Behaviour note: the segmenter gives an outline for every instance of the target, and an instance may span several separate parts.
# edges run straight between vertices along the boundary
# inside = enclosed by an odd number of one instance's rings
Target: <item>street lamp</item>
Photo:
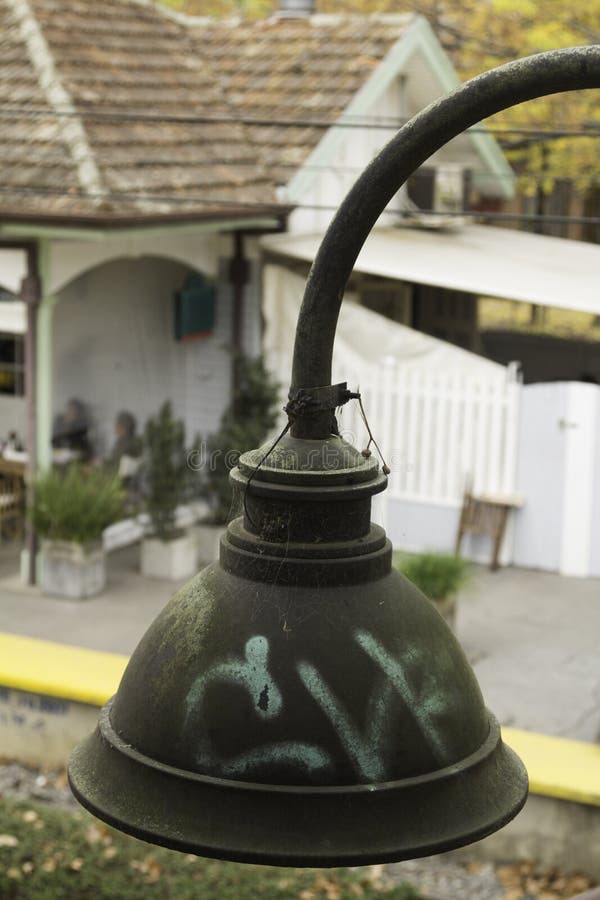
[[[244,454],[230,478],[244,498],[244,515],[232,521],[221,544],[220,561],[201,572],[170,601],[137,646],[115,696],[102,710],[97,730],[73,751],[69,766],[70,785],[79,801],[101,819],[145,840],[200,855],[280,865],[348,865],[409,858],[441,852],[474,841],[502,827],[522,808],[528,791],[524,765],[502,741],[496,719],[485,709],[477,681],[457,641],[435,609],[391,564],[391,546],[382,529],[370,523],[371,496],[385,489],[387,480],[372,457],[360,453],[336,434],[335,409],[353,398],[345,385],[331,385],[332,344],[344,288],[362,244],[388,202],[413,171],[453,136],[499,110],[539,95],[600,86],[600,46],[544,53],[502,66],[470,81],[411,120],[382,151],[356,183],[333,220],[311,270],[298,323],[288,415],[290,428],[275,445]]]

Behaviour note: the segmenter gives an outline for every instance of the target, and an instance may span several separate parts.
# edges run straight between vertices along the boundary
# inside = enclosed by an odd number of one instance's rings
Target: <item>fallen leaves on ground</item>
[[[537,900],[569,900],[578,894],[586,891],[594,886],[593,880],[586,876],[578,873],[567,874],[556,868],[544,868],[532,860],[508,865],[499,866],[496,870],[497,877],[505,890],[504,900],[528,900],[533,897]]]

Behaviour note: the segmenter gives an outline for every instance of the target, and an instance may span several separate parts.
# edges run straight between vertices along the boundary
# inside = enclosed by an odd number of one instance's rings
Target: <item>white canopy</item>
[[[350,293],[342,305],[334,347],[334,377],[342,379],[360,377],[371,368],[379,366],[387,360],[416,369],[479,377],[501,375],[504,367],[466,350],[394,322],[354,302]],[[271,369],[285,380],[291,373],[291,363],[297,318],[304,289],[304,279],[280,265],[266,265],[263,277],[263,308],[266,326],[264,338],[264,346]]]
[[[407,227],[374,228],[357,259],[355,271],[399,280],[470,292],[479,296],[489,296],[600,314],[600,293],[598,278],[600,271],[600,245],[501,228],[471,224],[458,229],[430,230]],[[313,261],[322,238],[320,234],[288,234],[264,237],[261,242],[263,248],[289,258]]]

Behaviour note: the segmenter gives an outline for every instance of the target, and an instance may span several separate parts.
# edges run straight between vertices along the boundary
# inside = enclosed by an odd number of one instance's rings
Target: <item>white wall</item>
[[[591,541],[590,566],[590,574],[600,578],[600,389],[597,390],[596,397],[596,415],[595,419],[596,431],[596,436],[594,458],[594,477],[591,496],[592,504]]]
[[[9,432],[15,430],[20,435],[21,439],[25,439],[27,434],[27,424],[26,403],[24,397],[15,397],[3,394],[0,394],[0,438],[6,438]]]
[[[536,568],[576,577],[600,577],[600,386],[575,382],[528,385],[521,389],[516,491],[523,501],[522,507],[510,513],[508,533],[502,561],[526,568]],[[458,525],[459,505],[436,503],[394,496],[392,491],[384,507],[384,524],[395,547],[413,551],[434,550],[446,552],[453,550]],[[491,541],[486,538],[470,538],[463,543],[462,553],[468,558],[480,561],[490,561]]]
[[[288,220],[288,230],[292,232],[324,231],[344,197],[364,169],[397,132],[400,122],[413,116],[436,98],[446,94],[448,89],[435,65],[421,48],[417,48],[404,63],[404,69],[375,95],[377,89],[366,83],[364,91],[373,95],[363,115],[357,115],[350,106],[348,119],[375,121],[379,127],[343,127],[330,129],[308,159],[304,168],[292,180],[283,193],[282,200],[291,199],[305,207],[294,210]],[[507,184],[498,185],[490,160],[481,156],[481,140],[476,146],[472,135],[464,134],[455,138],[430,157],[428,165],[446,163],[457,164],[473,171],[475,187],[492,196],[503,195],[512,183],[509,166],[503,174]],[[387,208],[393,212],[399,208],[401,190]],[[393,219],[384,212],[380,224],[389,224]]]
[[[514,518],[514,565],[558,571],[560,567],[565,475],[565,451],[564,432],[558,423],[567,416],[568,384],[552,384],[528,385],[522,389],[517,480],[517,488],[525,503]]]
[[[141,428],[148,416],[155,413],[164,400],[171,399],[177,414],[184,418],[190,443],[195,432],[206,434],[216,429],[223,409],[229,400],[230,384],[230,358],[227,350],[231,333],[231,301],[229,289],[221,289],[218,295],[215,333],[210,337],[183,344],[175,342],[173,320],[173,293],[182,286],[188,270],[184,265],[155,257],[112,261],[89,271],[63,289],[54,314],[54,414],[63,408],[70,397],[76,396],[90,405],[96,429],[97,451],[103,453],[112,445],[114,419],[119,410],[126,409],[135,413]]]
[[[333,131],[334,138],[339,135],[340,139],[336,150],[326,164],[320,160],[313,163],[310,158],[301,177],[306,178],[307,189],[302,192],[300,202],[303,208],[293,211],[288,220],[288,231],[299,232],[324,231],[335,211],[361,172],[372,160],[388,140],[393,136],[395,129],[359,128],[341,128]],[[372,106],[368,114],[368,120],[379,117],[381,121],[388,120],[396,121],[403,113],[402,84],[399,76],[389,86]],[[398,209],[398,201],[394,198],[389,208],[394,211]],[[389,224],[391,220],[389,215],[384,214],[382,221]],[[319,207],[331,207],[331,209],[319,209]]]

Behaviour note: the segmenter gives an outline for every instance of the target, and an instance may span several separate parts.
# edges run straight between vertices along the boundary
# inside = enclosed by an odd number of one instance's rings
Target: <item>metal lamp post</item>
[[[485,708],[476,679],[457,641],[431,604],[391,566],[391,546],[382,529],[370,523],[371,496],[387,487],[385,473],[336,434],[334,410],[352,397],[344,385],[330,385],[333,340],[344,287],[361,246],[383,209],[408,176],[442,145],[469,126],[510,105],[548,93],[600,86],[600,47],[582,47],[542,54],[500,67],[465,84],[408,122],[360,177],[331,224],[311,271],[298,323],[288,415],[291,429],[276,445],[244,454],[230,478],[244,497],[244,515],[232,521],[221,545],[220,561],[201,572],[169,602],[142,639],[127,668],[116,696],[102,710],[97,731],[74,750],[69,767],[70,786],[82,804],[110,824],[153,843],[201,855],[281,865],[342,865],[402,859],[440,852],[477,840],[503,826],[521,809],[527,795],[527,776],[519,759],[502,742],[497,722]]]

